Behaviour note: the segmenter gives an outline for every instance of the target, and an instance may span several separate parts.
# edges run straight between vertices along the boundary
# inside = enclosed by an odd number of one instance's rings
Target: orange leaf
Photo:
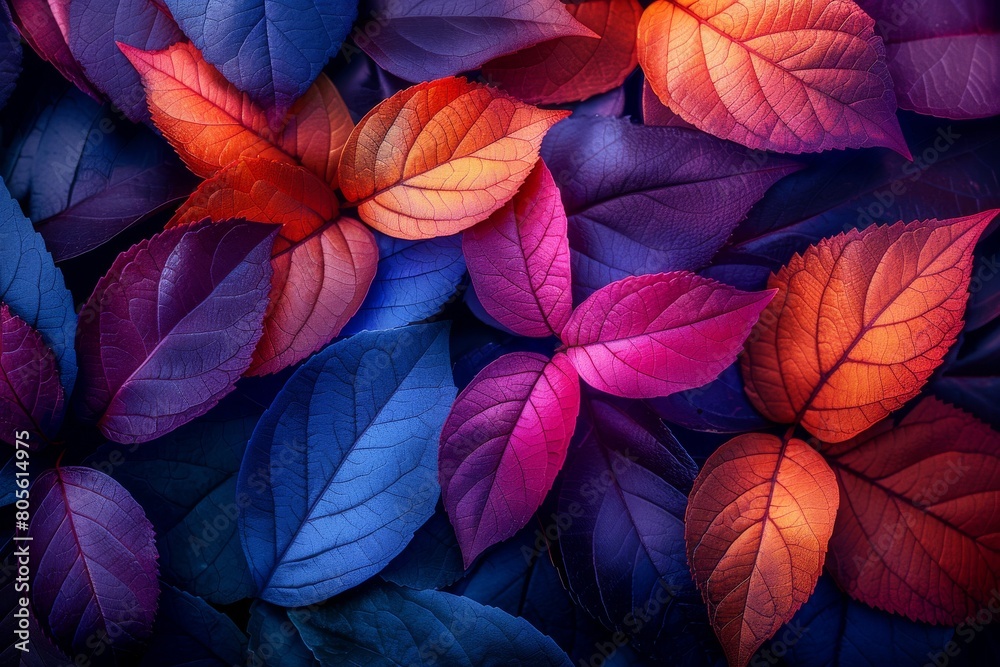
[[[420,84],[399,92],[375,107],[357,125],[344,148],[340,163],[341,190],[349,202],[357,202],[360,217],[375,229],[401,239],[422,239],[454,234],[480,222],[509,201],[533,169],[545,132],[570,112],[542,110],[520,102],[493,88],[452,77]]]
[[[123,44],[118,45],[141,76],[154,122],[190,169],[197,175],[208,178],[240,157],[259,157],[299,164],[311,170],[332,186],[336,186],[336,165],[341,151],[353,127],[348,110],[330,80],[322,73],[314,84],[291,108],[285,128],[277,135],[269,128],[265,111],[253,103],[248,95],[238,90],[204,60],[199,51],[190,43],[182,42],[161,51],[145,51]]]
[[[925,622],[955,625],[985,608],[1000,585],[1000,434],[968,414],[935,398],[925,398],[896,425],[886,421],[856,439],[823,450],[838,477],[843,504],[830,545],[829,569],[843,589],[866,604]]]
[[[775,422],[800,424],[819,439],[839,443],[865,430],[917,395],[962,330],[975,242],[998,211],[993,211],[946,221],[931,220],[870,227],[825,239],[796,256],[769,281],[768,286],[780,290],[762,314],[748,344],[741,364],[747,393],[755,407]]]
[[[339,217],[335,195],[322,180],[304,168],[286,163],[258,158],[240,160],[204,182],[177,211],[167,227],[209,219],[219,221],[235,218],[283,225],[275,242],[272,259],[273,276],[269,310],[264,320],[264,333],[256,348],[248,374],[259,375],[276,372],[301,360],[332,340],[361,306],[376,272],[378,251],[374,236],[363,224],[350,218]]]
[[[600,38],[576,35],[547,40],[536,45],[493,60],[482,66],[483,78],[521,99],[535,104],[556,104],[577,101],[608,91],[622,84],[637,65],[636,30],[643,9],[637,0],[589,0],[585,2],[565,4],[567,11],[582,24],[596,33]]]
[[[910,157],[895,114],[896,104],[882,40],[874,31],[874,21],[851,0],[657,0],[644,11],[638,30],[638,59],[651,86],[661,100],[682,119],[711,134],[755,148],[797,153],[849,147],[888,146]]]
[[[730,440],[711,455],[696,480],[688,500],[685,535],[689,565],[708,608],[709,617],[727,655],[731,667],[744,667],[758,648],[784,624],[810,596],[820,576],[838,508],[838,491],[835,475],[820,455],[805,442],[792,438],[785,443],[774,435],[751,433]]]

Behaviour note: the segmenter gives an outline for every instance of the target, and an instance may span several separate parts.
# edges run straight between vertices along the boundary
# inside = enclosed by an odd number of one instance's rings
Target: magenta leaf
[[[97,422],[104,435],[117,442],[142,442],[157,438],[208,411],[227,393],[250,364],[253,351],[261,335],[271,278],[270,256],[276,225],[238,222],[218,223],[205,222],[169,229],[119,255],[108,272],[98,283],[80,315],[78,411],[83,418]]]
[[[550,361],[539,353],[515,352],[501,357],[483,369],[457,398],[442,432],[439,459],[439,474],[444,505],[458,537],[466,567],[486,548],[512,536],[525,525],[541,504],[563,464],[580,407],[580,388],[576,374],[564,355],[559,354]]]
[[[54,354],[44,343],[39,333],[23,320],[12,313],[6,304],[0,304],[0,329],[3,333],[0,342],[0,438],[13,444],[17,431],[28,430],[31,436],[39,434],[47,438],[54,436],[62,422],[64,410],[64,393],[60,382]],[[26,438],[32,445],[40,442]]]
[[[703,385],[714,379],[734,361],[758,316],[773,296],[773,291],[748,292],[684,271],[625,278],[596,291],[574,311],[562,334],[569,360],[587,383],[601,391],[628,398],[644,398],[667,395]]]
[[[485,221],[464,232],[462,246],[476,295],[484,309],[503,326],[520,335],[535,337],[558,335],[572,312],[570,256],[567,238],[567,221],[558,190],[548,169],[540,159],[530,175],[512,200]]]
[[[31,489],[32,515],[29,533],[31,538],[32,600],[35,612],[57,644],[71,655],[85,658],[88,664],[114,664],[124,657],[136,654],[151,633],[159,595],[157,557],[153,529],[139,504],[116,482],[105,474],[84,467],[61,467],[41,474]]]

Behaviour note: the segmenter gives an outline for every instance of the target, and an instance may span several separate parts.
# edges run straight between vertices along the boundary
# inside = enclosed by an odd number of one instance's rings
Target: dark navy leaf
[[[57,262],[68,259],[99,246],[141,219],[170,203],[186,197],[194,187],[195,180],[166,143],[147,128],[122,121],[109,105],[102,106],[78,90],[63,84],[55,91],[47,90],[39,94],[33,104],[25,104],[23,112],[11,128],[12,134],[3,156],[2,173],[14,197],[20,201]]]
[[[480,667],[487,665],[571,667],[572,663],[556,644],[525,621],[492,607],[482,605],[469,599],[438,591],[418,591],[387,584],[364,588],[333,600],[322,607],[305,610],[290,610],[288,614],[323,667],[381,667],[434,664],[452,667]]]
[[[345,46],[342,53],[343,58],[339,57],[333,62],[338,66],[330,74],[330,78],[341,95],[350,112],[355,124],[377,104],[403,89],[409,87],[409,83],[382,69],[365,53],[353,46]]]
[[[0,181],[0,301],[6,303],[10,310],[38,332],[55,355],[60,378],[67,397],[74,387],[77,371],[74,343],[77,321],[71,294],[66,288],[61,272],[56,268],[41,236],[34,230],[30,221],[22,213],[16,201],[12,199],[5,185]]]
[[[688,493],[697,467],[658,418],[640,403],[624,401],[589,391],[584,394],[579,425],[563,471],[557,514],[569,518],[567,526],[559,532],[559,549],[566,572],[569,589],[580,604],[609,628],[628,634],[637,651],[679,664],[704,665],[719,650],[709,630],[707,615],[689,574],[685,553],[683,520]]]
[[[237,533],[236,477],[248,442],[263,408],[248,400],[237,390],[206,415],[161,438],[139,446],[108,443],[87,460],[89,465],[114,477],[144,506],[156,532],[162,575],[166,581],[217,604],[227,604],[252,595],[255,588]]]
[[[915,622],[900,616],[873,609],[852,599],[840,590],[829,576],[822,576],[810,598],[795,615],[753,659],[764,664],[776,662],[778,658],[785,657],[789,667],[923,667],[929,655],[943,649],[954,634],[954,629]]]
[[[703,386],[677,393],[664,397],[650,399],[646,402],[666,421],[694,430],[724,433],[746,432],[764,428],[770,423],[754,409],[745,394],[743,381],[736,362],[720,374],[718,378]]]
[[[414,535],[413,539],[402,552],[387,565],[380,575],[383,579],[401,586],[417,589],[438,589],[453,584],[464,572],[461,551],[453,529],[443,509],[440,504],[435,513]]]
[[[258,600],[251,605],[251,614],[248,626],[249,642],[249,657],[246,663],[247,667],[319,667],[319,663],[310,650],[303,642],[296,627],[288,617],[286,609]]]
[[[208,62],[239,89],[249,94],[267,112],[271,127],[280,128],[289,108],[308,89],[330,57],[339,49],[357,14],[357,3],[353,0],[252,0],[235,4],[230,0],[163,0],[175,20]]]
[[[1,2],[0,7],[0,107],[4,106],[14,89],[17,78],[21,71],[22,51],[19,32],[12,22],[11,14],[6,2]]]
[[[561,191],[569,221],[569,238],[573,262],[574,296],[579,301],[601,287],[630,275],[699,269],[709,262],[751,207],[773,183],[799,167],[786,159],[757,153],[694,130],[634,125],[627,119],[582,117],[565,120],[549,130],[541,152]]]
[[[238,494],[248,500],[238,518],[242,543],[261,597],[276,604],[295,606],[315,603],[359,584],[379,571],[407,545],[416,530],[432,515],[438,498],[437,469],[438,436],[455,394],[450,368],[447,325],[435,324],[359,334],[334,344],[305,363],[290,380],[261,419],[243,461],[238,480]]]
[[[461,246],[461,235],[434,238],[420,241],[401,240],[375,232],[379,250],[379,261],[376,275],[360,308],[340,334],[347,335],[366,330],[380,330],[394,328],[421,321],[437,313],[456,291],[466,269]]]
[[[151,640],[141,663],[141,667],[237,667],[244,664],[247,645],[246,637],[228,617],[215,610],[203,600],[167,585],[162,585],[159,608]]]

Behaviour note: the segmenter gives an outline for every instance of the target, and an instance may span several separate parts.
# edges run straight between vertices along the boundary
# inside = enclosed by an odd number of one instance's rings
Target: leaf
[[[1000,550],[994,538],[1000,530],[1000,435],[965,412],[933,398],[925,398],[895,426],[886,421],[853,440],[823,449],[838,478],[843,502],[830,548],[829,569],[843,589],[863,603],[921,621],[954,626],[986,607],[1000,584]]]
[[[595,36],[592,32],[573,17],[558,0],[534,0],[527,2],[512,0],[467,0],[457,3],[446,0],[372,0],[369,4],[374,21],[363,29],[364,34],[356,39],[360,47],[383,68],[404,79],[415,82],[439,78],[478,68],[488,60],[553,38],[571,36]]]
[[[569,219],[569,240],[573,258],[574,294],[579,301],[605,285],[627,276],[681,270],[697,270],[709,262],[753,204],[779,179],[799,168],[783,158],[758,155],[696,131],[636,126],[625,119],[571,118],[552,129],[543,146],[543,157],[558,182]]]
[[[715,380],[705,385],[659,398],[650,399],[646,402],[665,420],[693,430],[723,433],[737,433],[763,429],[770,425],[753,407],[746,395],[738,363],[734,363],[725,369]]]
[[[541,504],[563,464],[579,410],[580,392],[577,377],[565,356],[560,354],[550,360],[539,354],[522,352],[505,355],[484,368],[456,399],[441,434],[439,475],[444,505],[457,535],[466,568],[487,548],[512,536],[526,524]]]
[[[20,318],[13,314],[6,304],[0,303],[0,407],[0,423],[3,439],[14,446],[18,431],[26,430],[32,435],[50,439],[56,434],[62,422],[64,411],[64,393],[60,383],[54,355],[44,343],[40,335]],[[31,445],[39,447],[41,443],[28,441]]]
[[[8,45],[0,53],[0,108],[4,105],[14,90],[17,78],[21,71],[22,51],[20,41],[20,35],[12,20],[10,10],[4,2],[0,12],[0,41]]]
[[[121,121],[119,114],[108,105],[99,105],[77,90],[61,86],[59,94],[44,92],[38,95],[35,107],[26,109],[3,159],[5,176],[15,197],[20,200],[57,261],[69,259],[96,248],[139,221],[189,194],[196,182],[165,143],[146,128]]]
[[[63,77],[73,83],[77,88],[97,101],[101,101],[101,93],[92,86],[85,75],[82,67],[72,54],[62,28],[65,24],[64,4],[59,0],[10,0],[9,4],[20,33],[31,47],[40,57],[53,65]],[[55,15],[55,11],[63,11],[63,26]]]
[[[286,125],[280,133],[273,133],[268,126],[265,112],[219,74],[190,43],[182,42],[162,51],[144,51],[120,44],[122,51],[141,74],[153,121],[190,169],[197,175],[208,178],[240,157],[257,157],[297,164],[306,167],[333,187],[337,185],[337,162],[344,144],[353,127],[347,108],[329,79],[321,75],[309,89],[290,109]]]
[[[249,642],[247,664],[257,667],[319,667],[319,663],[310,650],[303,642],[295,625],[289,620],[286,609],[269,604],[261,600],[255,600],[250,609],[250,618],[248,626]]]
[[[81,374],[77,408],[80,417],[96,422],[103,434],[116,442],[132,443],[153,440],[207,412],[234,388],[234,383],[250,365],[252,352],[260,337],[271,277],[269,259],[275,231],[270,225],[233,222],[224,224],[205,223],[166,230],[120,254],[84,306],[81,320],[79,345]]]
[[[399,327],[424,320],[438,313],[455,294],[465,274],[466,264],[462,253],[461,236],[457,235],[417,241],[401,240],[375,232],[375,239],[378,246],[378,264],[377,271],[363,303],[341,332],[344,336],[366,330],[381,330]]]
[[[329,76],[343,97],[354,122],[358,122],[377,104],[412,84],[385,71],[361,50],[353,49],[348,57],[349,46],[345,46],[343,50],[344,62],[337,58]]]
[[[785,629],[777,633],[776,642],[784,642],[784,650],[780,652],[775,644],[757,655],[776,655],[787,652],[788,664],[798,667],[852,667],[856,665],[925,665],[930,655],[946,646],[954,633],[953,629],[915,623],[901,617],[876,611],[851,599],[839,589],[829,576],[822,576],[809,600],[805,603]]]
[[[635,37],[642,10],[638,0],[590,0],[565,5],[568,13],[597,36],[579,35],[557,37],[485,63],[481,69],[484,79],[524,101],[539,104],[556,104],[583,100],[621,85],[638,64]]]
[[[509,201],[528,176],[536,160],[544,133],[569,112],[541,110],[520,102],[492,88],[457,78],[446,78],[410,87],[376,106],[354,129],[343,151],[339,167],[342,191],[348,202],[357,205],[360,218],[376,229],[391,236],[413,240],[453,234],[480,222]]]
[[[76,381],[77,367],[74,344],[77,328],[77,320],[72,296],[65,286],[62,274],[55,266],[42,238],[22,214],[16,201],[11,198],[4,184],[0,180],[0,301],[7,305],[11,313],[17,316],[41,335],[42,340],[54,353],[64,394],[70,394]]]
[[[132,48],[154,51],[165,48],[183,38],[181,31],[156,0],[52,0],[53,11],[73,56],[82,67],[90,82],[133,122],[146,122],[151,117],[142,90],[139,74],[115,43],[125,44]]]
[[[658,418],[641,404],[585,391],[579,423],[562,477],[558,498],[559,546],[568,587],[579,604],[604,625],[624,635],[638,649],[662,659],[700,665],[709,664],[711,636],[703,637],[707,628],[698,596],[690,579],[684,553],[683,518],[687,492],[697,471],[696,465]],[[658,641],[662,637],[671,637],[669,642]]]
[[[163,0],[176,22],[209,62],[238,89],[247,93],[258,106],[266,110],[270,126],[276,130],[282,128],[287,111],[320,74],[328,59],[338,51],[357,14],[356,3],[345,0],[319,0],[315,2],[286,3],[275,0],[256,0],[235,6],[226,0]]]
[[[302,167],[260,158],[242,158],[204,182],[178,210],[168,224],[168,228],[209,218],[216,221],[238,218],[281,225],[272,253],[271,306],[264,320],[264,333],[256,348],[248,374],[257,375],[273,373],[299,362],[331,341],[358,310],[365,297],[376,271],[378,250],[371,232],[356,220],[339,216],[336,196],[320,179]]]
[[[745,289],[759,289],[766,285],[770,272],[776,272],[794,255],[826,236],[883,221],[941,219],[969,215],[1000,206],[1000,127],[989,121],[955,124],[909,115],[904,117],[906,138],[917,156],[913,162],[887,149],[837,152],[804,159],[807,168],[778,182],[749,213],[747,219],[735,230],[731,243],[716,256],[707,275]]]
[[[709,0],[698,3],[659,0],[646,8],[638,28],[638,58],[650,85],[662,102],[686,121],[711,134],[758,149],[797,153],[854,147],[886,146],[910,157],[895,114],[896,105],[882,41],[874,31],[874,22],[851,0],[831,4],[822,0],[765,2],[761,0]]]
[[[559,334],[569,318],[572,308],[570,254],[566,233],[567,223],[558,190],[547,167],[540,159],[514,198],[485,221],[465,231],[462,246],[476,295],[485,309],[505,327],[520,335],[532,337],[546,337]]]
[[[918,393],[961,332],[972,263],[972,248],[998,210],[951,220],[931,220],[870,227],[825,239],[794,258],[767,283],[779,293],[763,314],[749,342],[741,366],[750,402],[767,418],[780,423],[798,423],[815,436],[829,443],[846,440],[875,424]]]
[[[54,665],[68,665],[72,662],[53,645],[43,631],[35,614],[29,611],[26,615],[19,604],[24,592],[17,589],[23,588],[23,581],[18,583],[18,577],[7,575],[0,587],[0,633],[11,639],[0,652],[0,663],[12,667],[50,667]],[[4,549],[4,556],[0,566],[13,575],[16,571],[19,556],[15,554],[15,543],[9,542]],[[28,643],[28,651],[21,650],[22,642],[26,636]],[[15,487],[11,475],[11,497]]]
[[[87,461],[88,465],[111,476],[126,488],[147,511],[156,532],[162,579],[215,604],[229,604],[253,595],[255,588],[238,536],[236,478],[247,444],[263,409],[236,391],[207,414],[161,438],[144,444],[127,446],[109,443],[97,450]]]
[[[749,293],[687,272],[677,272],[624,278],[597,291],[576,309],[562,332],[568,358],[583,380],[595,388],[611,394],[633,398],[661,396],[703,385],[714,379],[735,360],[758,316],[773,296],[772,292]]]
[[[694,483],[685,517],[685,538],[690,569],[708,607],[709,616],[732,667],[744,667],[759,647],[787,622],[811,595],[821,572],[838,507],[836,476],[820,455],[806,443],[794,438],[782,440],[774,435],[751,433],[730,440],[709,457]]]
[[[1000,114],[1000,101],[994,93],[1000,86],[1000,15],[995,4],[985,0],[958,3],[954,0],[924,0],[912,11],[901,10],[898,4],[884,0],[859,0],[859,5],[874,19],[884,38],[889,71],[895,84],[895,93],[900,107],[935,116],[949,118],[977,118]]]
[[[380,574],[381,578],[395,584],[419,590],[443,588],[453,583],[465,573],[459,544],[443,507],[438,507],[429,520],[415,532],[413,539],[401,553],[392,560]]]
[[[414,533],[433,513],[439,491],[436,478],[437,438],[454,395],[445,325],[422,325],[380,333],[362,333],[332,345],[299,368],[263,416],[251,440],[238,480],[238,494],[247,499],[239,514],[240,535],[261,599],[287,607],[317,603],[359,584],[381,570],[407,545]]]
[[[157,579],[157,555],[152,528],[140,507],[126,490],[109,477],[92,469],[77,467],[58,467],[40,475],[31,489],[31,549],[35,557],[31,559],[33,608],[49,635],[71,655],[81,655],[97,664],[114,664],[126,656],[135,655],[151,633],[159,593]]]
[[[141,667],[176,667],[181,664],[201,667],[231,667],[245,662],[247,639],[230,618],[214,609],[203,600],[164,584],[161,592],[159,609],[151,640],[141,663]]]
[[[553,642],[522,619],[515,618],[495,608],[481,605],[468,599],[437,591],[417,591],[382,583],[336,599],[312,611],[290,610],[288,615],[323,667],[338,667],[342,665],[363,665],[370,667],[434,663],[456,667],[476,667],[501,660],[519,665],[571,667],[569,659]]]

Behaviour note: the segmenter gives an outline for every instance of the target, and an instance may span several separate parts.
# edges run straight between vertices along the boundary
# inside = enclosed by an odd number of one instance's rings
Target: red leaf
[[[830,548],[828,567],[844,591],[866,604],[921,621],[954,626],[985,607],[1000,585],[1000,435],[968,414],[935,398],[925,398],[895,426],[886,421],[851,441],[827,447],[824,452],[837,475],[843,500]]]
[[[773,292],[745,292],[689,272],[677,272],[624,278],[596,291],[574,311],[562,333],[568,357],[583,379],[592,386],[608,393],[633,398],[662,396],[703,385],[714,379],[735,360],[759,314],[773,296]]]
[[[685,538],[690,569],[707,605],[711,621],[727,655],[731,667],[744,667],[761,645],[788,621],[810,596],[820,576],[838,508],[836,477],[821,456],[802,440],[792,439],[785,442],[773,435],[753,433],[736,437],[711,454],[695,482],[687,504]]]
[[[444,505],[456,532],[466,567],[486,548],[512,536],[526,524],[541,504],[564,462],[580,406],[580,385],[575,373],[563,354],[557,354],[551,361],[536,353],[518,352],[502,356],[482,370],[456,399],[441,435],[439,473]]]
[[[502,325],[522,336],[546,337],[560,333],[572,310],[570,255],[567,237],[567,220],[559,192],[547,167],[540,159],[514,198],[487,220],[465,231],[463,235],[463,251],[476,294],[486,311]]]

